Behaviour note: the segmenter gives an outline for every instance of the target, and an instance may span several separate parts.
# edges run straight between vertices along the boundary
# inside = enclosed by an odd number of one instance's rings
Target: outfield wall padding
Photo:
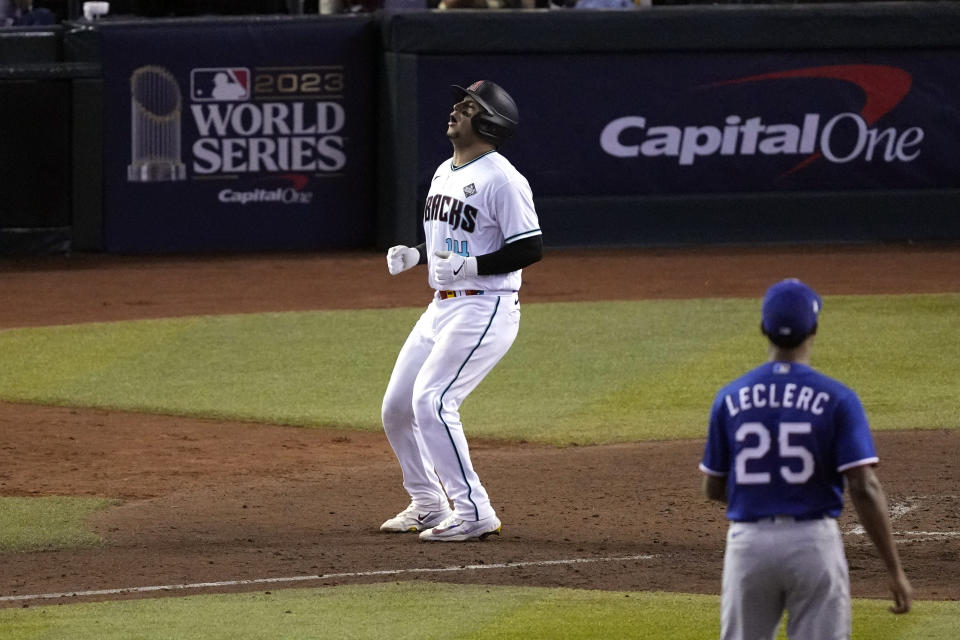
[[[960,167],[955,150],[960,146],[960,9],[955,2],[889,3],[695,6],[656,7],[643,11],[407,12],[385,16],[381,35],[387,68],[405,82],[386,83],[389,104],[401,104],[409,117],[388,121],[381,138],[392,151],[392,172],[381,173],[380,245],[420,240],[419,210],[435,166],[451,152],[442,132],[450,101],[444,86],[486,78],[502,83],[519,103],[522,125],[502,150],[531,181],[548,246],[670,245],[703,243],[949,241],[960,239]],[[786,133],[760,140],[761,150],[752,150],[744,132],[728,156],[719,141],[714,154],[653,153],[649,158],[636,149],[668,145],[667,137],[646,135],[655,127],[702,131],[700,140],[758,117],[764,125],[796,132],[792,150]],[[618,121],[633,123],[606,138],[615,155],[603,147],[604,132]]]
[[[520,105],[521,125],[502,152],[530,179],[548,246],[646,246],[733,243],[960,241],[960,2],[871,2],[867,3],[657,6],[633,11],[400,11],[361,16],[265,16],[119,20],[0,30],[0,90],[4,111],[0,164],[9,190],[0,211],[0,253],[80,250],[122,252],[379,248],[421,239],[420,211],[435,167],[451,154],[445,132],[451,85],[491,78],[507,88]],[[249,72],[257,86],[286,91],[286,82],[322,76],[330,69],[348,79],[345,88],[328,82],[322,95],[247,95],[252,104],[334,102],[343,106],[347,124],[322,170],[270,165],[268,136],[237,120],[222,134],[199,135],[215,121],[211,98],[192,93],[219,71]],[[181,195],[162,195],[169,184],[130,184],[130,69],[127,61],[171,66],[184,99],[182,143],[200,153],[185,152]],[[229,165],[233,150],[253,147],[266,168],[256,171],[210,171],[211,148]],[[270,205],[271,192],[304,198],[317,198],[304,207]],[[332,166],[338,144],[348,151],[345,167]],[[131,46],[143,36],[157,39],[157,45]],[[355,35],[339,42],[341,28]],[[261,111],[274,118],[281,106]]]

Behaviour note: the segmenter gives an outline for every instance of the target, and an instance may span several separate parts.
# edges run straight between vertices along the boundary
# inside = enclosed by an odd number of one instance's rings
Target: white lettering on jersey
[[[735,393],[725,395],[724,402],[729,416],[734,417],[742,411],[767,408],[775,409],[780,408],[792,408],[818,415],[822,415],[825,409],[824,405],[830,401],[830,394],[820,391],[808,386],[799,386],[794,383],[789,383],[784,386],[781,396],[778,396],[778,389],[775,383],[766,384],[758,383],[751,386],[745,386],[738,389]]]
[[[724,399],[728,412],[730,417],[736,416],[740,411],[733,403],[730,395],[726,395]]]
[[[816,396],[814,400],[813,404],[811,408],[811,412],[816,415],[821,415],[824,410],[823,403],[829,402],[830,398],[829,394],[825,392],[819,392]]]

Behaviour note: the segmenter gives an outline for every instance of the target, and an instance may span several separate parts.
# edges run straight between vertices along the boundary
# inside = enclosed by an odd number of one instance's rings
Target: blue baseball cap
[[[762,329],[768,336],[781,338],[798,344],[805,337],[813,331],[817,324],[819,313],[822,307],[822,300],[814,290],[796,278],[789,278],[772,285],[765,294],[762,305]]]

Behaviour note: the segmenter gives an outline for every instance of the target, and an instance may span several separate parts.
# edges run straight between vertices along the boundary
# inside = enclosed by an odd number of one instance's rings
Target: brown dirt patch
[[[725,524],[721,508],[700,498],[697,467],[703,440],[568,448],[473,442],[474,461],[505,524],[503,537],[482,544],[424,545],[411,536],[379,535],[378,524],[406,504],[397,466],[383,435],[197,420],[175,417],[0,403],[0,495],[94,495],[123,499],[123,505],[98,515],[95,526],[108,542],[101,548],[1,555],[0,596],[294,576],[583,558],[654,557],[576,565],[521,566],[483,571],[330,578],[298,585],[411,579],[636,590],[641,589],[718,593]],[[0,328],[183,315],[364,307],[420,306],[429,294],[421,273],[387,277],[381,254],[360,254],[183,258],[77,256],[0,262]],[[553,251],[525,273],[524,302],[715,296],[759,296],[773,280],[799,276],[826,294],[960,291],[960,248],[898,246],[657,251]],[[895,523],[904,560],[919,599],[960,599],[960,538],[923,535],[932,532],[960,532],[960,435],[955,431],[879,432],[880,473],[891,502],[904,506]],[[882,564],[862,535],[846,536],[854,596],[885,596]],[[840,524],[847,530],[856,523],[849,508]]]

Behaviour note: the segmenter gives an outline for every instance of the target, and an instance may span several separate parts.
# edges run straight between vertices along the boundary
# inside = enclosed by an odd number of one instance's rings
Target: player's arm
[[[425,242],[413,247],[409,247],[405,245],[398,245],[391,247],[388,251],[386,256],[389,274],[395,275],[418,265],[427,263],[426,245]]]
[[[506,244],[497,251],[476,257],[478,275],[489,275],[507,273],[524,268],[542,259],[543,248],[542,235],[538,234]]]
[[[448,252],[437,253],[438,258],[433,265],[435,279],[442,284],[449,284],[462,279],[471,278],[478,275],[488,275],[513,272],[542,259],[542,235],[538,234],[508,243],[498,250],[491,253],[473,257],[466,257]]]
[[[893,595],[894,605],[888,609],[894,613],[905,613],[910,610],[912,597],[912,588],[903,570],[898,552],[896,548],[889,518],[887,500],[881,484],[874,471],[872,465],[867,464],[848,469],[843,472],[847,482],[851,500],[858,514],[861,523],[880,555],[887,569],[889,587]]]
[[[718,501],[723,503],[727,503],[727,476],[711,475],[706,474],[703,476],[702,487],[703,493],[708,499]]]
[[[727,504],[728,475],[730,468],[728,446],[722,419],[722,400],[723,394],[719,393],[715,398],[710,413],[707,440],[705,444],[703,457],[698,468],[703,473],[702,488],[703,493],[708,499]]]

